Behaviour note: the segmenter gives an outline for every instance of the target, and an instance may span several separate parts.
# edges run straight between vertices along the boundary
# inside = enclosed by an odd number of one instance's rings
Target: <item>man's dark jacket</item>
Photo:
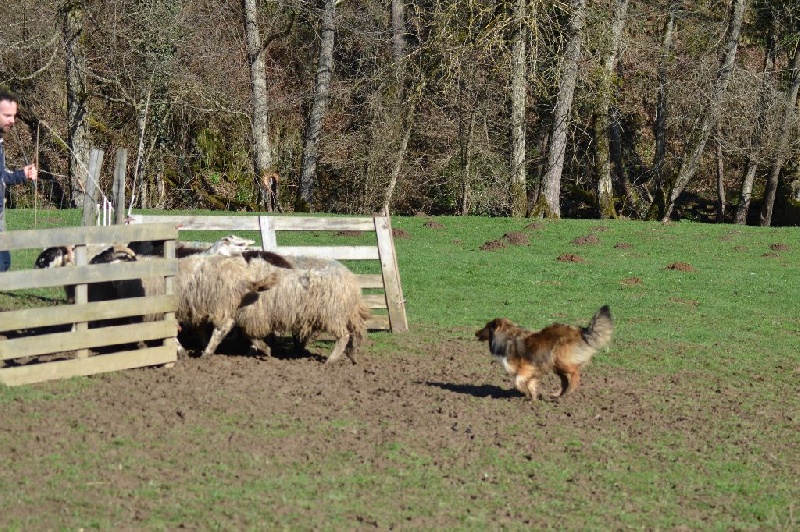
[[[2,137],[0,137],[0,231],[4,231],[6,227],[5,219],[4,202],[6,187],[6,185],[20,184],[26,181],[24,170],[20,169],[15,171],[5,169],[4,143]]]

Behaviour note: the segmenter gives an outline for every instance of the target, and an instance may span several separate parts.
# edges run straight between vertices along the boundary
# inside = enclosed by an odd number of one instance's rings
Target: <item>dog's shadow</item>
[[[494,399],[513,398],[521,397],[523,395],[515,389],[506,389],[498,386],[485,384],[483,385],[459,384],[436,382],[429,381],[422,383],[426,385],[457,393],[469,395],[481,398],[489,397]]]

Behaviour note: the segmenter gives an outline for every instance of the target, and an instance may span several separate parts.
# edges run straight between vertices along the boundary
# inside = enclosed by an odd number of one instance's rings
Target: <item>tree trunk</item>
[[[755,125],[752,136],[751,143],[755,152],[751,151],[748,155],[746,167],[743,174],[738,205],[735,216],[735,222],[742,225],[746,225],[752,197],[752,193],[759,162],[759,152],[763,150],[767,135],[766,120],[763,111],[768,107],[771,94],[771,85],[775,67],[778,39],[774,12],[770,9],[766,12],[770,19],[770,30],[767,34],[758,108],[761,112]]]
[[[70,153],[68,171],[71,190],[70,197],[71,207],[78,207],[83,205],[84,190],[83,185],[88,176],[90,144],[89,133],[89,120],[87,102],[88,95],[86,87],[86,54],[83,31],[83,3],[79,0],[68,0],[62,6],[60,12],[65,52],[67,91],[67,112],[68,144]]]
[[[312,208],[314,186],[316,178],[319,144],[324,119],[330,95],[330,84],[333,68],[333,53],[335,33],[335,0],[325,0],[322,16],[320,48],[315,83],[314,97],[311,109],[308,116],[306,130],[304,136],[304,146],[302,160],[297,211],[309,212]]]
[[[570,18],[568,30],[568,39],[562,63],[562,69],[553,117],[553,126],[548,154],[547,170],[543,179],[543,201],[539,201],[543,216],[560,218],[560,205],[561,177],[564,164],[569,120],[577,78],[578,62],[580,56],[585,14],[585,0],[571,0],[570,4],[572,12]]]
[[[391,16],[393,32],[393,54],[395,61],[400,61],[406,56],[406,36],[405,13],[405,5],[404,0],[391,0]]]
[[[652,202],[648,207],[649,212],[647,218],[654,218],[666,208],[666,201],[667,188],[664,172],[664,165],[666,156],[667,136],[668,104],[669,95],[668,90],[668,71],[675,28],[676,11],[680,8],[680,3],[673,1],[670,5],[666,21],[664,25],[660,56],[657,72],[657,86],[656,113],[653,129],[655,144],[654,154],[651,169],[652,191]]]
[[[256,186],[259,192],[257,201],[259,205],[267,204],[269,209],[273,203],[267,200],[271,195],[269,188],[269,176],[273,174],[271,143],[269,137],[269,100],[266,75],[265,54],[261,39],[258,22],[258,0],[242,0],[244,15],[244,24],[250,80],[252,105],[251,122],[253,166]]]
[[[798,91],[800,90],[800,45],[796,45],[793,62],[791,69],[791,81],[786,95],[785,110],[778,134],[778,143],[768,178],[765,196],[760,215],[760,226],[771,226],[772,217],[780,173],[784,162],[788,155],[788,144],[792,122],[796,116]]]
[[[629,0],[617,0],[613,18],[611,39],[608,56],[606,57],[595,119],[595,138],[597,185],[596,190],[597,207],[601,218],[616,218],[616,212],[614,204],[611,151],[610,146],[611,122],[613,112],[611,108],[614,97],[614,85],[612,81],[615,73],[619,48],[625,24],[625,19]]]
[[[661,217],[662,221],[669,221],[676,201],[686,186],[696,173],[704,149],[711,132],[719,121],[722,103],[734,65],[743,18],[747,0],[732,0],[729,12],[728,26],[724,40],[724,49],[720,64],[705,111],[700,118],[699,126],[690,139],[684,151],[684,156],[679,169],[678,174],[670,190],[666,207]]]
[[[715,147],[717,178],[717,223],[724,223],[725,219],[726,201],[724,181],[724,163],[722,142],[718,136],[715,140]]]
[[[394,191],[401,171],[405,153],[407,152],[408,143],[411,135],[413,121],[414,111],[413,105],[410,105],[406,113],[403,125],[403,136],[399,147],[398,148],[398,153],[387,188],[384,199],[383,210],[384,215],[389,216],[390,212],[390,207]]]
[[[390,207],[400,174],[413,127],[415,103],[406,101],[406,69],[404,63],[407,45],[406,40],[405,9],[404,0],[391,0],[391,10],[393,55],[396,87],[394,100],[390,102],[396,121],[395,131],[402,132],[397,149],[397,153],[388,185],[384,195],[383,211],[386,216],[390,216]]]
[[[459,129],[460,149],[460,153],[462,173],[462,185],[460,207],[459,212],[463,216],[469,215],[471,194],[471,164],[473,148],[473,134],[475,123],[475,111],[472,107],[469,112],[468,123],[466,127],[464,127],[463,111],[460,115]]]
[[[527,209],[526,147],[526,90],[527,86],[526,65],[526,35],[525,28],[527,0],[516,0],[514,7],[514,34],[512,38],[511,68],[512,72],[511,91],[511,135],[512,143],[511,166],[511,216],[516,217],[525,217]]]

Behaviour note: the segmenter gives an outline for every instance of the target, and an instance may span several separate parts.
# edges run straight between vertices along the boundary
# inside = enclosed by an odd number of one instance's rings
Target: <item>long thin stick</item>
[[[34,228],[37,228],[38,202],[38,182],[39,160],[39,137],[40,129],[39,122],[37,122],[36,143],[34,158],[34,163],[37,174],[37,178],[34,182]]]

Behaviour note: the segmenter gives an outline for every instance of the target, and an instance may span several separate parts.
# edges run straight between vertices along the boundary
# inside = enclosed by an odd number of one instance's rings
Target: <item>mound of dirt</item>
[[[560,255],[557,259],[558,261],[562,262],[583,263],[587,261],[584,258],[574,254],[567,253],[567,254]]]
[[[359,237],[363,235],[362,231],[354,230],[343,230],[335,233],[336,236],[349,237]]]
[[[507,247],[503,241],[497,240],[493,240],[487,242],[480,247],[480,251],[493,251]]]
[[[677,297],[671,297],[668,299],[672,302],[683,304],[696,307],[700,305],[699,301],[694,300],[690,300]]]
[[[393,228],[392,233],[394,238],[399,239],[406,239],[411,237],[409,236],[411,236],[409,232],[403,229]]]
[[[744,252],[748,250],[749,249],[745,246],[741,245],[738,245],[733,247],[733,250],[739,252]]]
[[[667,269],[680,271],[689,272],[695,271],[695,268],[690,264],[682,262],[676,262],[667,266]]]
[[[577,238],[572,241],[573,244],[579,245],[596,244],[600,242],[599,238],[595,234],[591,234],[586,236]]]
[[[614,245],[615,250],[616,249],[630,249],[633,247],[630,243],[620,242]]]
[[[787,251],[789,250],[789,246],[787,244],[781,243],[774,243],[770,245],[770,249],[773,251]]]
[[[437,221],[433,220],[428,220],[422,225],[425,227],[431,229],[443,229],[445,225],[443,225]]]
[[[521,245],[528,246],[530,242],[527,234],[520,232],[510,232],[503,235],[502,240],[512,245]]]

